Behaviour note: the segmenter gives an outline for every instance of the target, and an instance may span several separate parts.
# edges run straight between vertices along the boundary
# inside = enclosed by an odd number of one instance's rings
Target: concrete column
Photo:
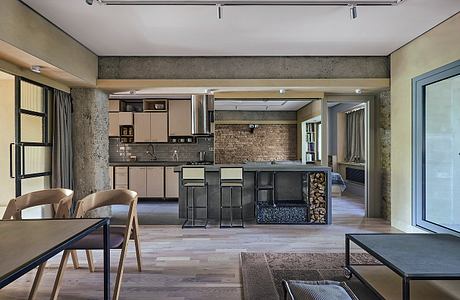
[[[75,202],[92,193],[110,188],[108,167],[109,157],[108,116],[108,95],[100,90],[89,88],[76,88],[71,90],[71,94],[73,101],[72,127],[73,143],[74,184],[74,196]],[[106,216],[110,215],[110,208],[106,209],[98,209],[92,216]]]
[[[391,97],[390,90],[386,90],[378,93],[379,101],[379,129],[381,168],[381,184],[382,206],[382,217],[389,221],[391,220]]]

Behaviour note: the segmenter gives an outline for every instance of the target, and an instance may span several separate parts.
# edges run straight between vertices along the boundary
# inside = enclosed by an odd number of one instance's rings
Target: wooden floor
[[[380,219],[365,219],[363,200],[347,195],[340,198],[333,198],[333,225],[260,225],[250,224],[244,229],[220,229],[213,224],[207,229],[183,229],[175,225],[151,225],[141,226],[141,239],[143,258],[143,273],[136,272],[134,247],[131,243],[125,266],[125,271],[121,292],[121,299],[166,299],[171,300],[194,299],[217,299],[221,300],[234,299],[242,299],[242,289],[239,266],[239,253],[243,251],[254,252],[344,252],[344,234],[352,232],[386,232],[397,231],[390,227],[388,223]],[[69,266],[64,276],[60,299],[102,299],[102,253],[95,253],[96,262],[98,267],[95,273],[89,273],[82,258],[83,269],[75,270]],[[35,272],[31,272],[0,291],[0,299],[26,299]],[[49,263],[39,290],[38,299],[48,299],[60,257],[59,255]],[[112,251],[112,283],[115,275],[119,251]]]

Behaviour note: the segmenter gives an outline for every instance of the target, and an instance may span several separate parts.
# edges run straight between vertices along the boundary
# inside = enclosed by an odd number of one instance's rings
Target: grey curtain
[[[346,131],[347,135],[346,150],[346,160],[352,162],[365,162],[365,136],[364,109],[360,109],[346,114]]]
[[[64,188],[73,189],[73,175],[72,152],[72,140],[71,136],[72,124],[72,100],[70,94],[58,90],[54,90],[53,113],[53,137],[52,160],[52,187],[57,188]]]

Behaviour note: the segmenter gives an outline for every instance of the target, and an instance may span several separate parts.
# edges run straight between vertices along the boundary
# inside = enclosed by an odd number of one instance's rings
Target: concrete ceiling
[[[117,55],[122,56],[220,56],[309,55],[387,55],[441,22],[460,11],[460,0],[407,0],[397,7],[358,7],[358,19],[350,20],[348,7],[224,7],[224,19],[218,20],[216,16],[216,8],[211,6],[202,7],[180,6],[115,6],[87,5],[84,0],[22,0],[28,5],[79,41],[99,56]]]
[[[216,110],[231,110],[254,111],[296,111],[303,107],[311,102],[311,100],[296,100],[298,101],[278,99],[280,100],[273,99],[267,100],[247,100],[235,99],[233,100],[216,100],[214,106]]]
[[[7,73],[0,71],[0,80],[14,80],[14,76],[11,75]]]

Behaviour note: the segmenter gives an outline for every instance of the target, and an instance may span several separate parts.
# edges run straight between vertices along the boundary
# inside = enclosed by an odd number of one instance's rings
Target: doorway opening
[[[368,191],[369,135],[369,111],[367,103],[358,101],[354,102],[328,102],[328,164],[332,170],[332,198],[334,219],[340,221],[352,218],[362,218],[367,216]]]

